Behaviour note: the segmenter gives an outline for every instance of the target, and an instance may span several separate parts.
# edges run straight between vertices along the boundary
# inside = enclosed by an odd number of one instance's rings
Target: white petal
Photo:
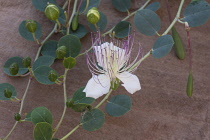
[[[124,84],[121,85],[124,86],[127,91],[132,94],[141,89],[140,81],[139,80],[137,76],[132,74],[128,72],[122,72],[124,73],[117,74],[116,77],[121,80]]]
[[[104,74],[99,74],[101,75],[96,76],[98,75],[93,75],[93,76],[88,82],[84,90],[82,91],[85,92],[86,92],[86,97],[98,98],[103,95],[108,93],[110,88],[110,78]]]

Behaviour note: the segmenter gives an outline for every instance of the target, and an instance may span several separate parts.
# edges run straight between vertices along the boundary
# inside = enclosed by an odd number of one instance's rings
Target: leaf
[[[59,41],[58,44],[59,48],[61,46],[66,46],[67,48],[67,50],[66,57],[72,56],[70,57],[75,57],[80,53],[81,47],[81,43],[78,37],[77,37],[73,35],[65,35],[67,36],[63,36]]]
[[[116,9],[121,12],[126,12],[130,9],[131,5],[131,0],[112,0],[112,4],[115,8]]]
[[[156,41],[153,46],[152,56],[156,58],[161,58],[167,55],[170,51],[171,50],[174,43],[173,38],[169,35],[163,35],[165,36],[160,36]]]
[[[40,56],[34,63],[32,69],[34,72],[38,67],[43,66],[50,66],[54,63],[54,59],[56,58],[49,56]]]
[[[99,11],[100,15],[100,19],[97,24],[96,22],[96,24],[98,27],[100,31],[101,31],[105,30],[107,23],[107,18],[105,14]],[[95,33],[97,30],[93,24],[89,23],[88,24],[92,31],[93,30]]]
[[[93,103],[95,100],[95,99],[90,97],[86,97],[86,93],[82,91],[86,88],[85,87],[81,87],[83,88],[79,88],[73,95],[73,98],[74,104],[80,103],[89,104]]]
[[[115,37],[120,38],[124,38],[128,36],[131,30],[131,24],[129,22],[125,21],[122,21],[118,23],[113,30],[115,33]]]
[[[11,90],[12,92],[12,98],[11,96],[12,99],[16,97],[17,93],[16,94],[16,89],[14,88],[15,87],[8,83],[3,83],[1,84],[0,85],[0,100],[10,100],[10,99],[5,97],[4,94],[4,90],[7,89]]]
[[[89,5],[86,11],[85,11],[85,15],[92,7],[96,7],[97,8],[99,6],[100,2],[100,0],[90,0],[89,3]],[[87,1],[88,0],[84,0],[82,3],[80,8],[79,11],[81,13],[85,10]]]
[[[37,68],[36,69],[34,72],[34,76],[35,78],[39,83],[49,85],[54,84],[54,82],[51,82],[48,77],[50,71],[52,70],[56,71],[55,70],[48,66],[41,66]]]
[[[27,114],[24,120],[27,121],[31,122],[32,121],[31,117],[31,113],[32,113],[34,109],[32,110],[28,113]]]
[[[25,24],[26,24],[26,20],[24,20],[24,22],[23,20],[19,26],[19,34],[24,38],[27,40],[34,41],[34,39],[32,33],[27,30]],[[34,34],[35,34],[36,38],[36,39],[40,39],[40,38],[42,35],[42,31],[41,27],[39,23],[35,21],[37,26],[36,25],[36,30]]]
[[[49,124],[45,122],[40,122],[42,123],[37,123],[34,129],[33,135],[34,139],[35,140],[51,140],[52,138],[52,126]]]
[[[42,47],[41,52],[42,55],[46,56],[50,56],[56,58],[56,51],[58,42],[54,40],[50,40],[50,41],[45,42]]]
[[[103,112],[101,110],[97,109],[92,109],[94,110],[88,111],[83,115],[85,116],[82,116],[81,121],[83,129],[84,129],[88,131],[94,131],[101,128],[103,125],[105,120],[105,116]]]
[[[160,19],[156,13],[151,10],[147,9],[145,9],[141,10],[137,11],[137,12],[134,17],[134,23],[139,32],[140,32],[145,35],[150,36],[152,36],[156,34],[160,29],[161,23],[160,24]]]
[[[70,34],[77,36],[79,38],[83,38],[87,33],[87,31],[84,25],[80,24],[79,23],[77,30],[73,31],[74,30],[70,29]],[[71,28],[71,27],[70,26],[70,28]],[[65,34],[66,34],[66,33],[65,32]]]
[[[129,111],[130,111],[132,104],[132,102],[129,96],[125,95],[117,95],[113,97],[108,102],[106,106],[106,112],[111,116],[112,116],[116,117],[121,116],[128,112]]]
[[[17,75],[14,75],[17,76],[22,75],[26,73],[27,71],[28,73],[28,68],[25,68],[22,63],[23,58],[19,57],[12,57],[8,59],[4,65],[4,69],[3,67],[5,73],[10,76],[15,76],[13,75],[11,75],[9,69],[10,65],[14,63],[17,63],[19,67],[19,70]]]
[[[202,0],[196,0],[198,1],[193,1],[185,8],[184,12],[184,16],[183,20],[186,22],[188,22],[190,27],[194,27],[199,26],[207,22],[207,21],[210,16],[210,6],[206,1]]]
[[[48,2],[54,4],[56,4],[56,1],[54,0],[32,0],[32,3],[35,7],[37,9],[43,12],[44,12],[46,7],[48,4],[47,5]]]
[[[149,9],[155,12],[160,8],[160,3],[158,2],[154,2],[150,4],[144,9]]]
[[[31,118],[32,122],[36,125],[38,123],[42,122],[46,122],[50,124],[52,124],[53,119],[52,121],[52,116],[51,112],[46,108],[44,107],[38,107],[34,109],[33,110],[31,114]]]

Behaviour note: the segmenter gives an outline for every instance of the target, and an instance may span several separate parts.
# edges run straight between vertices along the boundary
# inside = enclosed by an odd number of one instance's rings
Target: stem
[[[99,108],[108,98],[112,91],[112,89],[110,89],[110,90],[107,94],[103,99],[95,108]]]
[[[187,36],[188,44],[189,58],[189,71],[192,72],[192,51],[190,37],[190,29],[188,23],[186,23],[185,27],[186,25],[185,29],[186,27]]]
[[[151,0],[147,0],[147,2],[139,9],[131,13],[123,19],[120,21],[125,21],[126,20],[132,16],[139,10],[141,10],[145,8]],[[101,35],[104,36],[107,34],[111,33],[112,31],[115,27],[114,25],[114,27],[110,29],[110,30],[103,34]]]
[[[75,131],[80,127],[80,124],[78,125],[71,131],[65,136],[59,140],[65,140],[66,139]]]
[[[39,45],[40,45],[40,43],[37,38],[36,39],[35,33],[32,33],[33,38],[35,42]]]
[[[70,26],[74,16],[76,12],[76,9],[78,0],[75,0],[73,8],[72,14],[69,20],[68,25]],[[67,36],[69,34],[70,28],[68,26],[67,31]]]
[[[88,8],[89,4],[89,0],[87,0],[86,6],[84,11],[81,13],[79,14],[81,14],[85,13]],[[78,10],[79,10],[79,9],[78,8]]]
[[[31,79],[30,77],[25,91],[23,97],[21,101],[21,106],[20,107],[19,114],[21,115],[23,107],[24,101],[26,97],[31,81]],[[18,123],[18,121],[16,121],[14,125],[8,134],[4,139],[5,140],[9,139],[8,138],[12,133],[16,127]]]
[[[66,112],[67,107],[66,104],[67,100],[66,85],[66,79],[68,71],[68,69],[65,69],[64,78],[63,79],[63,83],[64,97],[64,106],[63,113],[59,122],[57,125],[54,130],[55,130],[53,134],[53,136],[54,136],[62,123],[63,120]]]
[[[168,34],[168,33],[175,24],[179,18],[180,16],[181,11],[185,0],[181,0],[181,2],[177,13],[176,16],[173,21],[167,29],[162,35],[164,35]]]
[[[108,98],[112,91],[112,89],[110,89],[110,90],[107,94],[103,99],[95,108],[99,108]],[[71,134],[79,128],[81,124],[78,124],[77,126],[66,135],[62,138],[59,140],[64,140],[68,138]]]
[[[58,19],[56,19],[56,22],[58,26],[58,28],[56,32],[59,32],[61,28],[61,25]]]
[[[143,61],[148,57],[151,55],[153,50],[152,49],[145,55],[143,56],[145,57],[143,57],[137,62],[129,69],[128,70],[129,73],[131,71],[136,67]]]

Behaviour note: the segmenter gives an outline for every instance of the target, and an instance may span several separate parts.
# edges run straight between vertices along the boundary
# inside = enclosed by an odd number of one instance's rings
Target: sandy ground
[[[103,127],[99,131],[89,132],[80,128],[67,140],[210,140],[210,78],[210,50],[209,46],[210,42],[210,20],[205,25],[192,29],[191,35],[193,58],[194,93],[192,98],[186,97],[186,83],[188,75],[188,63],[189,61],[188,54],[185,60],[178,60],[175,55],[173,49],[167,56],[162,59],[155,59],[150,57],[143,62],[135,73],[141,79],[142,90],[131,96],[133,103],[132,111],[121,117],[111,117],[106,114],[106,121]],[[52,23],[46,19],[44,15],[33,7],[31,1],[20,0],[14,1],[2,1],[0,3],[0,44],[0,83],[8,82],[15,86],[18,93],[18,97],[21,98],[27,84],[28,78],[17,78],[9,77],[4,73],[2,68],[5,62],[9,57],[18,56],[24,57],[29,56],[34,58],[38,47],[32,42],[27,41],[18,34],[18,27],[22,20],[29,19],[34,19],[41,23],[44,33],[42,39],[47,35],[53,27]],[[41,85],[33,79],[27,96],[23,111],[25,113],[38,106],[44,106],[51,110],[54,117],[54,126],[59,121],[63,108],[63,100],[62,87],[56,85],[52,86]],[[67,80],[67,85],[68,97],[70,97],[75,90],[85,85],[91,76],[86,65],[85,56],[78,58],[76,67],[69,73]],[[20,103],[0,101],[0,137],[6,136],[14,123],[13,114],[19,110]],[[113,9],[110,0],[102,0],[99,9],[107,15],[108,19],[108,24],[106,31],[126,16],[126,13],[121,13]],[[79,123],[81,113],[75,113],[69,109],[67,113],[61,128],[55,136],[60,138],[66,134]],[[25,122],[18,125],[14,132],[8,140],[33,140],[33,124]],[[145,53],[151,49],[154,42],[157,37],[147,37],[137,32],[135,46],[140,40]],[[167,14],[165,7],[164,1],[161,1],[162,7],[157,13],[161,16],[162,24],[161,33],[165,30],[169,24]],[[90,33],[82,40],[82,52],[91,46],[90,37]],[[177,24],[176,26],[180,33],[186,47],[186,35],[183,25]],[[174,17],[180,1],[174,1],[170,0],[170,5]],[[65,71],[61,69],[61,61],[56,61],[53,67],[61,74]],[[119,90],[115,91],[112,95],[125,94],[129,95],[122,86]],[[85,17],[81,17],[79,21],[86,24]],[[104,110],[105,105],[101,105],[100,109]],[[137,2],[144,3],[144,0],[137,0]],[[60,0],[59,3],[63,3],[65,0]],[[54,37],[51,39],[58,39],[58,37]],[[129,21],[133,21],[132,17]],[[187,47],[184,48],[187,52]]]

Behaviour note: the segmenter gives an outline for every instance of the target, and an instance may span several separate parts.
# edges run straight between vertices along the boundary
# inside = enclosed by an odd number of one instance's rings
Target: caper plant
[[[179,59],[185,59],[185,55],[183,42],[178,32],[175,27],[175,24],[181,24],[186,31],[190,61],[190,67],[187,85],[187,95],[192,97],[193,89],[192,60],[192,55],[190,43],[190,28],[202,25],[210,18],[210,5],[204,0],[192,0],[184,10],[183,7],[185,0],[176,1],[179,5],[176,16],[172,19],[168,4],[168,0],[166,2],[170,24],[162,34],[160,31],[161,21],[156,12],[160,7],[160,3],[149,0],[141,0],[145,3],[135,11],[129,11],[132,4],[131,0],[111,0],[113,8],[121,12],[128,12],[127,16],[109,30],[105,31],[108,18],[101,12],[99,6],[101,0],[66,0],[62,7],[58,6],[55,0],[31,0],[35,8],[43,12],[46,16],[55,26],[44,40],[40,40],[42,33],[41,25],[36,21],[32,19],[27,19],[21,22],[19,26],[19,32],[22,37],[34,42],[40,46],[34,59],[27,56],[23,58],[19,57],[11,57],[5,62],[4,69],[5,74],[16,77],[28,77],[29,80],[22,98],[18,100],[15,87],[8,83],[4,83],[0,84],[0,100],[15,101],[20,101],[20,108],[14,116],[16,122],[6,136],[1,136],[1,140],[7,140],[20,122],[25,123],[34,123],[33,136],[34,140],[56,140],[56,134],[62,124],[67,109],[71,109],[77,112],[82,112],[81,119],[77,126],[62,137],[58,138],[60,140],[65,140],[75,131],[80,127],[88,131],[95,131],[103,126],[105,119],[105,113],[98,108],[104,103],[106,103],[105,109],[107,114],[114,117],[124,115],[131,109],[132,101],[128,94],[118,95],[110,97],[112,91],[116,90],[122,86],[126,89],[128,93],[133,94],[137,92],[141,89],[140,80],[134,73],[143,60],[151,56],[158,59],[167,55],[174,45],[176,54]],[[63,88],[64,106],[62,115],[55,127],[52,127],[53,121],[53,114],[45,107],[37,107],[32,109],[27,115],[23,115],[24,102],[31,84],[32,78],[41,84],[50,85],[56,84]],[[76,66],[77,57],[86,56],[87,65],[92,76],[86,85],[82,85],[76,92],[72,93],[70,98],[67,98],[66,81],[68,72]],[[147,36],[158,36],[148,53],[143,54],[141,50],[142,48],[141,44],[134,46],[135,35],[140,33]],[[85,18],[80,15],[85,15],[87,23],[91,30],[92,44],[85,52],[81,53],[81,38],[86,35],[90,35],[84,25],[79,22],[79,18]],[[64,69],[64,73],[60,75],[51,67],[55,59],[62,59],[62,65],[61,69]],[[50,40],[51,35],[62,34],[62,37],[58,40]],[[105,96],[95,107],[91,104],[101,96]],[[133,48],[139,49],[136,56],[133,60]],[[127,21],[128,18],[133,18],[134,25]],[[133,31],[131,27],[135,27],[137,31]],[[172,30],[172,36],[168,33]]]

